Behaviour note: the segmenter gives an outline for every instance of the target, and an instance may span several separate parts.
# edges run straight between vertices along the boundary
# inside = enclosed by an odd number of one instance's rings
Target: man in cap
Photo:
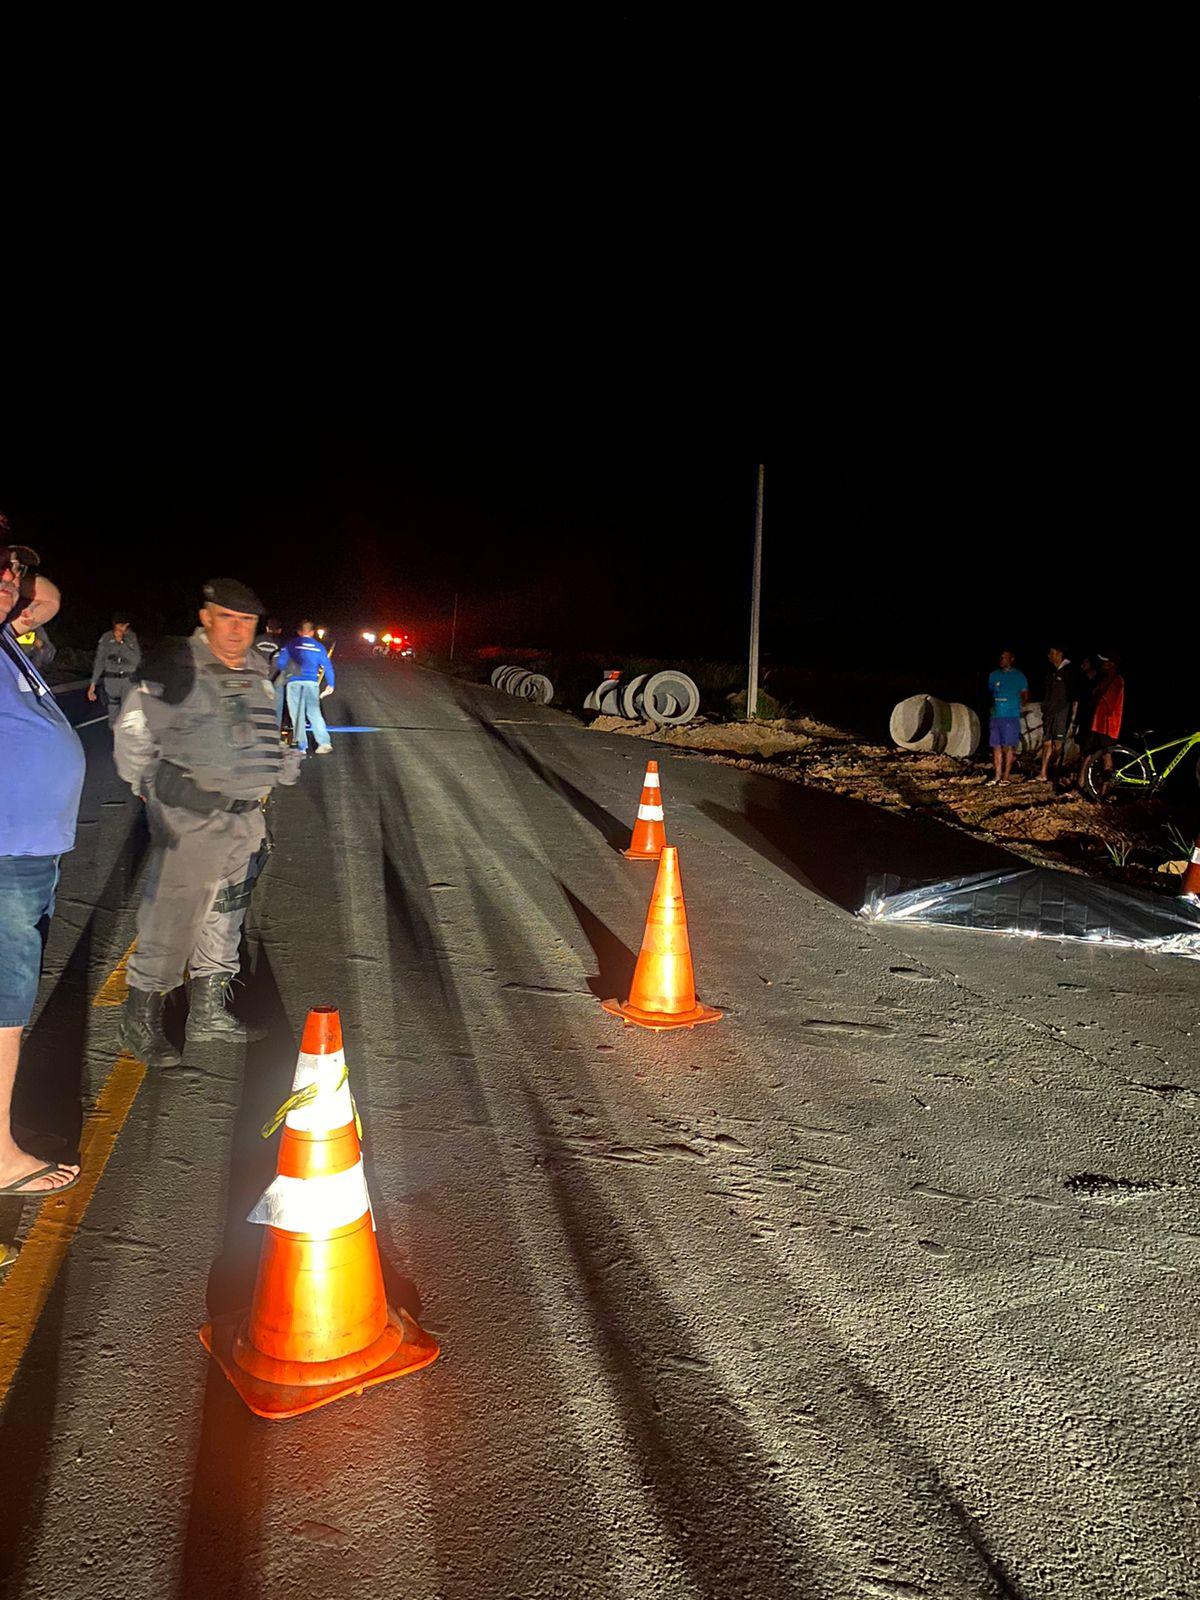
[[[110,727],[114,726],[124,702],[132,688],[141,659],[141,648],[126,612],[119,611],[112,617],[112,628],[101,635],[95,654],[87,696],[88,701],[94,703],[97,697],[97,686],[102,684]]]
[[[301,753],[280,745],[267,666],[253,646],[261,604],[251,590],[234,579],[214,579],[205,585],[199,628],[146,665],[138,692],[129,696],[115,726],[114,751],[118,772],[147,803],[152,840],[146,892],[138,912],[136,949],[126,965],[130,991],[122,1020],[121,1045],[148,1066],[175,1067],[182,1061],[162,1029],[165,996],[189,976],[188,1041],[246,1041],[261,1036],[238,1021],[227,1008],[229,988],[238,971],[241,930],[254,882],[267,856],[263,801],[275,785],[296,782]]]

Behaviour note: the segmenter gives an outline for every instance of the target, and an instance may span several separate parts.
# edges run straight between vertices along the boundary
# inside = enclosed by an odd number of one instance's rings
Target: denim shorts
[[[1021,733],[1020,717],[1000,717],[992,716],[990,720],[989,735],[990,747],[1015,748],[1020,745]]]
[[[33,1013],[42,966],[42,960],[54,904],[59,872],[59,856],[0,856],[0,1027],[26,1027]]]

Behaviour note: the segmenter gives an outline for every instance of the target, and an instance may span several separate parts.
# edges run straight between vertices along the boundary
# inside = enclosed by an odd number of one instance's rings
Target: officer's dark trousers
[[[234,975],[238,972],[240,937],[247,904],[220,911],[213,903],[238,897],[232,892],[246,883],[266,834],[261,807],[242,813],[219,812],[204,816],[151,799],[147,804],[152,841],[144,893],[137,917],[137,945],[126,968],[131,987],[145,991],[168,991],[183,982],[185,966],[192,979],[219,973]]]
[[[102,681],[105,696],[109,726],[113,727],[133,686],[133,677],[116,678],[105,677]]]

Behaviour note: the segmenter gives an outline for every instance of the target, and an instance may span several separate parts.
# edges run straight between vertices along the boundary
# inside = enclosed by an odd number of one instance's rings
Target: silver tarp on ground
[[[898,879],[886,879],[868,886],[868,898],[858,915],[873,920],[966,928],[1012,935],[1086,941],[1200,958],[1200,908],[1188,900],[1153,894],[1050,869],[1028,868],[978,874],[900,891]]]

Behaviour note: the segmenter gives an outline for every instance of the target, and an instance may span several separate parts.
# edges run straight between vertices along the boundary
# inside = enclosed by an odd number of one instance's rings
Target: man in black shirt
[[[1047,651],[1050,668],[1047,674],[1043,699],[1043,737],[1040,779],[1049,783],[1051,762],[1060,771],[1066,738],[1077,717],[1079,694],[1077,675],[1062,649],[1056,646]]]

